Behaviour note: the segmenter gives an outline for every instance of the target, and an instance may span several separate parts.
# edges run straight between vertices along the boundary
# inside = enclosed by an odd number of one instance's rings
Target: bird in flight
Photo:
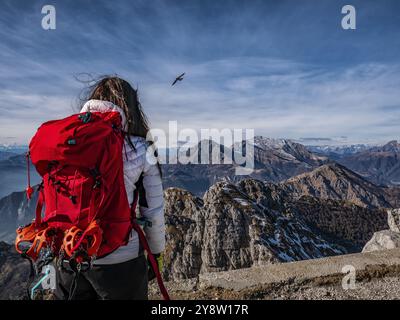
[[[173,82],[172,85],[173,87],[178,81],[182,81],[185,74],[186,73],[183,73],[177,77],[176,78]]]

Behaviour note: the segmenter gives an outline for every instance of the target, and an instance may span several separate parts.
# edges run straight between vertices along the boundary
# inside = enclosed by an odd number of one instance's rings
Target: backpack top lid
[[[112,111],[110,112],[90,112],[72,115],[63,119],[49,121],[42,124],[39,128],[29,144],[30,157],[38,172],[42,177],[48,170],[49,162],[68,163],[68,165],[90,168],[95,168],[101,159],[104,152],[104,148],[108,148],[112,145],[118,144],[117,149],[122,150],[123,136],[121,122],[121,116],[119,112]]]

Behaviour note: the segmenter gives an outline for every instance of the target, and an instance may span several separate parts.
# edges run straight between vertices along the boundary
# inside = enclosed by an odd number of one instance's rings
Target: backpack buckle
[[[137,218],[136,221],[140,226],[145,227],[152,227],[152,222],[144,217],[139,217],[141,218]]]
[[[78,115],[78,118],[85,124],[86,124],[91,121],[91,112],[86,112],[86,113]]]

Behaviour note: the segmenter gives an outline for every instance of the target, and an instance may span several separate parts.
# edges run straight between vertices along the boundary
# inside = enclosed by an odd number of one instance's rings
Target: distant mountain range
[[[309,147],[286,139],[270,139],[257,136],[254,141],[254,170],[249,177],[270,182],[280,182],[303,173],[309,172],[325,164],[334,163],[340,164],[374,184],[385,187],[393,187],[400,186],[400,160],[399,143],[394,141],[382,146],[357,145],[340,147]],[[177,164],[173,165],[169,164],[163,165],[164,183],[166,187],[181,187],[201,196],[213,183],[223,180],[237,182],[247,177],[235,176],[235,168],[239,165],[234,162],[231,164],[216,164],[212,165],[204,164],[200,165],[190,164],[185,165]],[[200,153],[202,144],[200,143],[191,150],[196,155]],[[224,147],[224,151],[234,155],[232,148]],[[243,142],[242,145],[243,151],[249,142]],[[217,143],[210,141],[210,148]],[[221,146],[221,159],[223,158]]]
[[[27,151],[28,147],[27,145],[9,144],[0,144],[0,152],[6,151],[11,152],[17,154],[21,154]]]
[[[6,160],[14,156],[16,156],[19,154],[9,151],[4,151],[0,150],[0,161]]]
[[[372,145],[362,144],[353,144],[351,145],[319,145],[315,146],[311,145],[305,146],[309,151],[319,155],[325,156],[333,160],[338,160],[344,157],[353,155],[357,153],[366,151],[374,147]]]
[[[198,195],[202,195],[210,186],[217,182],[222,180],[227,181],[236,182],[249,177],[272,182],[278,182],[299,174],[310,171],[330,161],[327,157],[315,155],[307,150],[303,145],[287,140],[281,140],[255,137],[254,144],[254,154],[249,154],[254,157],[254,171],[248,176],[236,176],[235,169],[238,165],[234,160],[232,164],[214,164],[166,164],[162,165],[164,185],[167,187],[178,187],[186,189]],[[201,154],[201,148],[208,144],[210,150],[213,148],[220,150],[219,159],[223,159],[228,153],[231,159],[235,160],[233,146],[230,148],[220,146],[214,142],[210,141],[205,144],[201,142],[196,146],[191,149],[191,153],[196,157]],[[236,150],[245,149],[247,141],[243,141],[241,146],[236,146]]]
[[[340,163],[350,169],[356,172],[370,181],[376,184],[386,186],[400,186],[400,142],[393,140],[382,146],[363,145],[341,146],[309,146],[307,147],[310,151],[327,157]]]
[[[365,151],[357,153],[339,160],[341,164],[358,173],[367,179],[379,185],[392,186],[400,186],[400,144],[396,141],[392,141],[385,145],[380,147],[375,147]]]

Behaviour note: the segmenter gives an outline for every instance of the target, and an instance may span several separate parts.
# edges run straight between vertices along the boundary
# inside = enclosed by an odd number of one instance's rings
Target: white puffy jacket
[[[123,155],[124,161],[124,176],[125,186],[129,202],[132,203],[135,184],[143,173],[143,185],[145,192],[147,203],[147,207],[140,206],[139,209],[142,216],[151,222],[152,226],[144,229],[151,251],[156,254],[162,252],[165,246],[165,226],[163,208],[164,210],[163,190],[160,172],[152,156],[153,152],[146,152],[149,145],[145,138],[139,137],[131,136],[131,140],[136,149],[134,149],[125,141],[125,148],[126,154]],[[125,262],[138,256],[139,248],[139,240],[137,234],[133,229],[129,242],[126,246],[122,246],[112,253],[105,257],[95,261],[95,264],[113,264]],[[116,111],[121,114],[123,126],[126,127],[126,120],[123,112],[119,107],[108,101],[94,100],[90,100],[84,104],[81,112],[97,112]]]

